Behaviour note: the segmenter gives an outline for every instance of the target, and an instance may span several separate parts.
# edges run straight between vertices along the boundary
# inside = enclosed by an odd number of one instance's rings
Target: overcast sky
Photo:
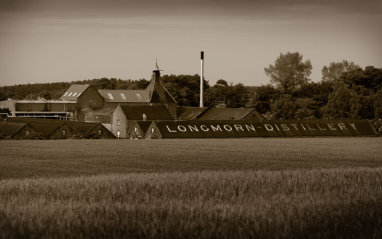
[[[322,67],[344,59],[358,64],[362,67],[371,65],[382,69],[382,0],[376,0],[234,0],[45,0],[0,0],[0,85],[10,85],[31,83],[66,82],[105,77],[109,78],[134,79],[150,79],[157,58],[162,74],[200,74],[200,51],[205,51],[205,77],[213,86],[218,79],[250,86],[268,84],[270,79],[264,74],[264,68],[274,63],[280,53],[297,52],[303,55],[303,60],[310,59],[313,66],[311,78],[316,82],[320,81]]]

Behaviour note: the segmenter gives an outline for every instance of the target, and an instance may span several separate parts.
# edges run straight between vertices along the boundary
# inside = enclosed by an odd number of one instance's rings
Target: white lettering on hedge
[[[308,123],[307,126],[309,129],[309,130],[313,131],[317,129],[314,128],[311,128],[311,127]]]
[[[195,131],[199,131],[196,125],[193,126],[189,125],[188,126],[191,132],[193,132],[193,129]]]
[[[238,130],[239,132],[239,128],[241,131],[244,131],[243,127],[242,126],[242,125],[235,124],[234,126],[237,132]]]
[[[171,130],[167,124],[166,126],[169,132],[178,132],[175,130]]]
[[[226,131],[232,131],[232,127],[229,125],[225,125],[223,126]]]
[[[325,128],[321,128],[319,124],[317,124],[317,126],[319,129],[320,130],[328,130]]]
[[[211,129],[214,131],[218,131],[218,130],[222,131],[221,127],[219,126],[221,125],[217,125],[215,128],[212,124],[211,126]]]
[[[273,126],[269,124],[264,124],[264,127],[269,131],[273,131]]]
[[[206,125],[202,125],[200,126],[201,130],[202,130],[206,132],[210,130],[208,128]]]
[[[179,131],[184,132],[188,131],[187,130],[187,128],[186,127],[182,125],[178,125],[178,127],[177,127]]]
[[[285,124],[281,124],[282,129],[285,131],[289,131],[291,129]]]
[[[334,124],[327,124],[330,130],[336,130],[338,129],[334,128]]]
[[[256,131],[254,126],[251,124],[250,126],[246,124],[247,125],[245,125],[248,131],[253,130],[251,131]]]
[[[345,129],[346,131],[347,129],[347,128],[345,124],[343,123],[339,123],[338,125],[341,130]]]

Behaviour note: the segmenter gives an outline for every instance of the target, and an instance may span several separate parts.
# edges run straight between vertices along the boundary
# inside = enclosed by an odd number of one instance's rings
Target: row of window
[[[81,94],[81,92],[77,94],[77,92],[73,92],[75,93],[71,92],[70,93],[68,92],[67,92],[63,95],[66,96],[73,96],[73,97],[77,95],[78,98]],[[127,99],[124,93],[120,93],[121,96],[123,100],[126,100]],[[111,93],[107,93],[107,94],[112,101],[114,98],[112,94]],[[138,93],[136,95],[139,100],[142,100],[142,96]]]
[[[112,100],[114,99],[114,95],[113,97],[112,93],[108,93],[106,94],[110,97],[108,98]],[[121,96],[123,100],[126,100],[127,99],[124,93],[120,93]],[[136,95],[139,100],[142,100],[142,98],[140,94],[138,92]]]
[[[63,95],[65,96],[69,96],[67,97],[72,96],[74,96],[72,97],[76,96],[76,94],[78,98],[81,94],[81,93],[82,92],[78,93],[78,96],[77,93],[78,92],[73,92],[75,93],[71,92],[70,93],[68,92],[67,92]]]

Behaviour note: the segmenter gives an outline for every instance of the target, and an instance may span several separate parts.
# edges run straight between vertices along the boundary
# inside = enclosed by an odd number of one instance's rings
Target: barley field
[[[72,140],[50,141],[0,141],[2,152],[0,164],[0,238],[382,238],[382,138],[309,138],[279,139],[257,138],[253,139],[133,140]]]

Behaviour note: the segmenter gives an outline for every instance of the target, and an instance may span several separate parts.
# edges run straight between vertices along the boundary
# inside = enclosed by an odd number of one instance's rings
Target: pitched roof
[[[150,84],[147,86],[146,90],[148,90],[152,92],[151,98],[150,99],[150,103],[177,103],[175,100],[167,90],[162,83],[159,78],[160,78],[160,71],[158,70],[154,70]]]
[[[100,115],[108,115],[106,116],[112,115],[115,110],[115,106],[114,108],[103,108],[88,112],[87,114]]]
[[[143,102],[150,102],[150,96],[151,92],[147,90],[117,90],[99,89],[98,91],[101,95],[104,98],[105,102],[119,102],[117,103],[126,102],[132,102],[136,103]]]
[[[212,107],[208,109],[203,113],[203,114],[198,117],[198,120],[240,120],[242,119],[252,111],[255,109],[247,108],[218,108]]]
[[[83,134],[89,131],[97,125],[99,123],[89,122],[71,121],[65,121],[66,124],[71,128],[78,133],[83,133]]]
[[[27,123],[17,122],[10,122],[6,120],[2,120],[0,123],[0,132],[4,134],[6,136],[10,136],[14,135],[14,134],[25,126],[27,125]]]
[[[196,120],[199,115],[208,108],[206,107],[179,107],[177,108],[178,112],[178,119],[181,120]]]
[[[162,138],[227,138],[250,137],[311,137],[334,136],[377,136],[377,133],[368,120],[352,120],[354,121],[345,120],[275,120],[263,122],[248,122],[236,120],[234,121],[153,121],[145,136],[150,136],[150,128],[155,127],[158,129]]]
[[[127,118],[127,119],[132,120],[141,120],[143,119],[143,115],[146,115],[146,119],[149,120],[172,120],[174,119],[170,112],[169,111],[165,106],[149,106],[143,105],[145,106],[121,106],[121,107]]]
[[[76,101],[79,96],[90,86],[88,85],[71,85],[68,89],[59,99],[61,100]]]
[[[56,120],[50,119],[40,119],[25,117],[16,117],[12,118],[8,118],[7,121],[11,122],[28,123],[39,132],[43,134],[46,138],[47,137],[55,130],[65,123],[65,121]]]
[[[146,133],[146,132],[151,124],[153,122],[151,121],[137,121],[137,123],[143,132]]]

